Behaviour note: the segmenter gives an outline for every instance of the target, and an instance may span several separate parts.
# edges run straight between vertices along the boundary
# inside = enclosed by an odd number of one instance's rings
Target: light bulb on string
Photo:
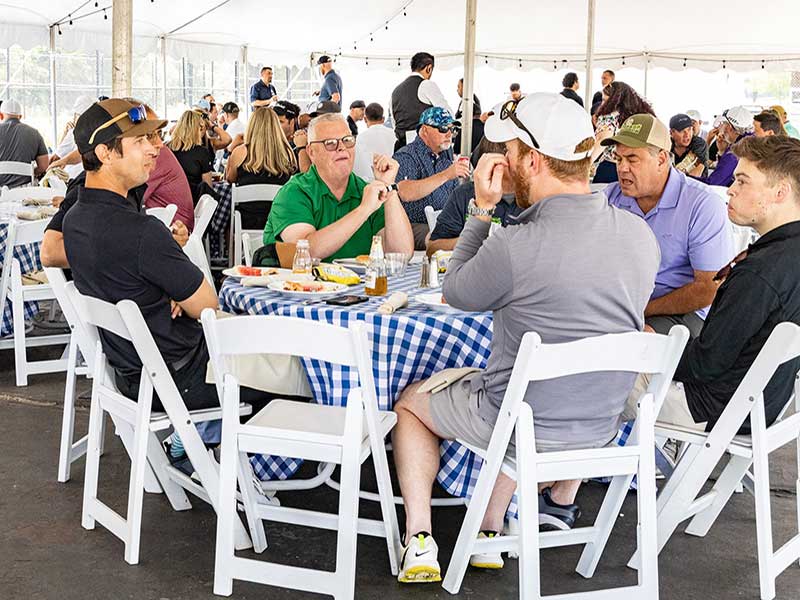
[[[368,66],[369,64],[369,59],[367,56],[365,59],[365,65]]]
[[[105,9],[103,9],[104,20],[107,20],[108,18],[107,14]]]
[[[97,2],[96,0],[94,4],[94,5],[96,9],[99,5],[98,0]]]
[[[686,68],[687,66],[687,58],[684,58],[683,61],[683,68]]]
[[[724,58],[722,62],[723,64],[722,68],[725,69],[726,69],[726,61]]]
[[[372,32],[370,35],[370,42],[374,42],[374,38]]]
[[[763,69],[765,69],[765,60],[762,59],[761,64],[762,62],[761,67]]]
[[[57,27],[58,35],[62,35],[62,31],[59,24],[58,26],[57,24]]]
[[[401,60],[399,57],[397,60],[397,66],[400,67],[401,65]]]
[[[385,29],[388,30],[388,20],[385,25]]]
[[[622,65],[625,66],[626,62],[625,56],[623,56],[622,59]]]

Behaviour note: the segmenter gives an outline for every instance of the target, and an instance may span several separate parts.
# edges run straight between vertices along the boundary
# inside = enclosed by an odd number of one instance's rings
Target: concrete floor
[[[88,532],[80,526],[83,461],[73,466],[72,480],[65,485],[56,483],[57,448],[60,428],[63,375],[33,377],[28,388],[14,387],[11,352],[0,353],[0,418],[5,434],[0,445],[0,478],[3,488],[0,500],[0,599],[106,600],[113,599],[193,600],[212,599],[215,527],[215,515],[204,502],[194,501],[194,510],[174,513],[163,497],[147,494],[145,500],[140,565],[131,567],[123,561],[123,544],[100,526]],[[660,597],[664,600],[759,598],[752,498],[745,494],[735,495],[705,540],[677,533],[660,556]],[[578,548],[553,549],[542,552],[543,589],[548,594],[588,590],[635,583],[636,574],[624,566],[635,546],[635,496],[629,495],[594,579],[584,580],[573,571],[580,553]],[[439,585],[400,586],[389,573],[383,540],[361,536],[358,546],[356,597],[360,599],[417,598],[450,598]],[[270,545],[263,559],[316,568],[333,568],[334,533],[276,524],[268,529]],[[796,533],[797,513],[794,486],[796,471],[791,447],[774,454],[772,470],[774,532],[778,543]],[[129,464],[120,442],[109,438],[101,465],[100,498],[124,512]],[[509,559],[504,570],[493,572],[468,570],[460,595],[465,598],[509,598],[517,596],[517,563]],[[434,511],[434,533],[441,548],[440,561],[445,569],[465,510],[461,508],[441,508]],[[236,581],[232,598],[247,599],[323,597]],[[301,493],[285,493],[280,497],[285,505],[334,509],[338,496],[330,489]],[[800,599],[800,569],[794,564],[776,582],[779,599]],[[589,483],[578,496],[588,521],[601,503],[604,487]],[[83,400],[76,426],[84,432],[89,417]],[[376,517],[376,505],[363,503],[362,514]],[[367,468],[364,472],[365,487],[373,484]]]

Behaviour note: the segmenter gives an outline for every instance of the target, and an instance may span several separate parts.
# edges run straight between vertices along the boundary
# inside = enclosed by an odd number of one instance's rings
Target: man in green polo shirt
[[[375,156],[373,162],[376,179],[369,184],[353,173],[355,139],[343,117],[337,113],[320,115],[311,121],[308,132],[308,153],[312,166],[307,173],[294,176],[280,191],[275,198],[264,232],[263,240],[266,245],[280,241],[294,243],[301,239],[308,239],[312,256],[327,260],[338,258],[349,258],[369,253],[372,236],[380,234],[383,238],[385,251],[412,254],[414,245],[411,227],[394,185],[399,163],[387,156]]]

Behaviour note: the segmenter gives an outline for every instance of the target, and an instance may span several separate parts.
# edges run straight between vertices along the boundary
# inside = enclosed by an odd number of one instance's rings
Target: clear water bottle
[[[306,274],[310,275],[312,272],[312,261],[310,252],[308,239],[302,239],[297,241],[296,246],[296,251],[293,259],[292,268],[292,272],[296,274]]]

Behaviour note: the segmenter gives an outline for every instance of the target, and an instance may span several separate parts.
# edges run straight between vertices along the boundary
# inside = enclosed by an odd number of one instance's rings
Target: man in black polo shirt
[[[475,190],[473,181],[467,181],[455,189],[450,196],[443,210],[438,216],[435,228],[431,233],[425,250],[429,256],[439,250],[453,250],[459,238],[468,218],[468,205],[475,197]],[[502,182],[503,186],[502,200],[496,205],[492,221],[492,231],[497,227],[504,227],[511,222],[523,210],[516,204],[513,181],[506,169]],[[505,149],[503,144],[498,144],[484,140],[480,145],[481,155],[488,153],[504,154]]]
[[[347,123],[353,136],[358,136],[358,130],[357,121],[364,121],[364,116],[366,105],[363,100],[357,100],[351,103],[349,113],[347,117]]]
[[[130,190],[146,183],[158,153],[146,136],[165,125],[166,121],[148,120],[140,107],[120,99],[111,99],[95,104],[77,119],[75,137],[86,173],[85,185],[78,190],[79,200],[63,219],[64,246],[77,289],[83,294],[114,303],[127,298],[136,302],[188,408],[192,409],[219,406],[215,387],[205,383],[208,354],[201,327],[197,321],[203,309],[218,307],[216,294],[199,269],[191,262],[159,220],[140,213],[126,198]],[[134,400],[137,396],[142,365],[132,345],[116,336],[102,332],[103,347],[114,370],[119,391]],[[162,409],[160,401],[154,397],[154,410]]]
[[[707,167],[709,160],[707,143],[700,137],[694,134],[694,125],[691,117],[685,114],[678,114],[671,117],[669,124],[671,141],[672,139],[671,152],[675,168],[679,171],[688,175],[700,177],[707,175]]]
[[[671,385],[657,420],[686,427],[709,431],[717,421],[776,325],[785,321],[800,325],[800,273],[797,268],[800,258],[800,140],[776,136],[764,138],[746,137],[732,148],[739,161],[729,191],[728,216],[734,223],[755,228],[761,237],[716,275],[722,281],[699,336],[688,343],[673,378],[684,386]],[[800,363],[799,357],[780,366],[763,391],[767,425],[773,423],[791,395]],[[635,403],[646,384],[646,376],[640,376],[629,400],[626,416],[635,415]],[[750,426],[746,423],[741,433],[746,433]]]

